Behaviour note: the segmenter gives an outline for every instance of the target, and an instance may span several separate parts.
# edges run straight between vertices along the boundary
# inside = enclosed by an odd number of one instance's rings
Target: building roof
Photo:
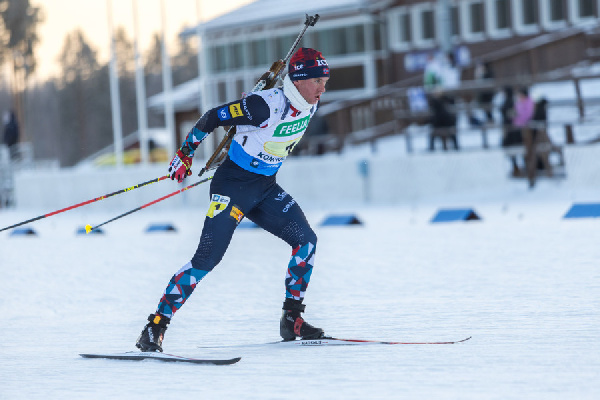
[[[204,22],[199,26],[188,28],[179,34],[184,37],[196,34],[199,27],[202,31],[219,31],[247,26],[267,24],[273,22],[295,21],[303,18],[305,14],[313,15],[317,13],[323,16],[342,12],[357,11],[375,7],[379,4],[387,2],[380,0],[306,0],[299,1],[265,0],[257,0],[209,21]]]
[[[200,96],[200,80],[198,77],[174,87],[171,91],[171,95],[175,112],[176,111],[181,111],[190,110],[195,108],[199,108]],[[160,113],[164,112],[165,97],[165,92],[162,92],[147,98],[147,107],[152,110]]]

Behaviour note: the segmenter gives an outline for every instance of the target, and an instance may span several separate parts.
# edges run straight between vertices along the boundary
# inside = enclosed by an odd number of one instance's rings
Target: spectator
[[[430,91],[438,88],[451,89],[460,86],[460,78],[461,72],[457,65],[454,55],[451,53],[446,54],[441,52],[439,53],[433,53],[429,55],[424,71],[424,85],[425,89]]]
[[[546,98],[542,98],[536,102],[532,119],[533,124],[532,129],[532,139],[533,143],[539,143],[544,141],[551,142],[546,132],[547,118],[547,106],[548,102]],[[545,167],[543,160],[541,156],[536,156],[536,168],[539,170],[543,170]]]
[[[509,108],[512,90],[509,91],[505,89],[505,102],[502,107],[503,119],[505,126],[505,134],[503,139],[502,146],[506,147],[523,144],[523,128],[527,127],[533,116],[535,106],[533,101],[529,96],[528,88],[520,88],[517,95],[517,100],[514,104],[514,108]],[[513,168],[512,176],[521,176],[521,170],[516,155],[512,155],[511,160]],[[510,125],[506,124],[511,121]],[[512,115],[512,122],[510,119]]]
[[[479,104],[483,109],[485,113],[487,120],[486,122],[492,122],[494,121],[492,109],[492,103],[495,93],[493,90],[485,90],[480,92],[477,99]],[[486,83],[484,82],[495,78],[490,63],[486,62],[478,61],[475,68],[475,80],[481,83]],[[481,124],[481,120],[477,122]]]
[[[504,137],[512,125],[512,121],[514,114],[514,95],[513,88],[509,86],[505,86],[503,90],[504,99],[500,110],[501,112],[503,128],[504,128]]]
[[[430,96],[429,101],[430,108],[433,115],[430,121],[432,127],[432,131],[430,134],[429,151],[433,151],[435,147],[435,138],[441,138],[443,149],[447,151],[447,141],[449,138],[452,142],[455,150],[459,149],[456,133],[456,116],[454,106],[454,99],[440,91],[437,91]]]
[[[461,71],[456,62],[455,55],[450,52],[443,56],[442,55],[441,70],[441,84],[443,88],[448,89],[452,89],[456,88],[460,86],[461,76]]]
[[[8,111],[4,113],[4,136],[3,141],[5,145],[9,148],[11,159],[14,159],[16,155],[16,145],[19,140],[19,127],[17,122],[16,117],[13,111]]]
[[[518,92],[517,97],[517,101],[515,105],[515,115],[513,119],[513,126],[517,127],[522,129],[527,126],[532,119],[534,111],[535,105],[533,101],[529,96],[529,92],[527,88],[521,88]]]
[[[439,58],[436,53],[430,53],[428,57],[424,70],[424,77],[423,84],[426,90],[434,89],[442,84],[442,67]]]

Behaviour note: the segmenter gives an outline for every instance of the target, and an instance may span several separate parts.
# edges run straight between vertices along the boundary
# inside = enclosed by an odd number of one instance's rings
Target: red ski
[[[471,336],[460,340],[448,341],[384,341],[376,340],[354,339],[342,338],[324,337],[324,338],[308,340],[300,339],[289,341],[282,341],[263,343],[232,345],[198,346],[201,348],[238,348],[249,347],[272,346],[320,346],[363,345],[440,345],[455,344],[465,342],[471,339]]]
[[[347,345],[369,345],[367,344],[376,345],[416,345],[451,344],[462,343],[472,338],[470,336],[464,339],[453,341],[438,341],[410,342],[388,341],[357,339],[351,339],[327,337],[319,339],[309,340],[300,340],[275,342],[282,345],[315,346]]]

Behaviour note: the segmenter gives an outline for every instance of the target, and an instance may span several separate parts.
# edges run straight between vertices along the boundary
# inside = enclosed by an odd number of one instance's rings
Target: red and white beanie
[[[292,81],[303,80],[322,77],[329,77],[329,67],[321,52],[318,51],[311,48],[300,48],[292,57],[289,63],[288,70],[288,75]]]

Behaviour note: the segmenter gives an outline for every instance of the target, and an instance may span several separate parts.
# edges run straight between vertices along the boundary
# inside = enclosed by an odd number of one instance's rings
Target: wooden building
[[[492,62],[497,79],[520,77],[528,81],[548,72],[595,60],[600,56],[600,36],[598,28],[600,0],[305,0],[298,2],[283,2],[279,0],[258,0],[222,16],[182,32],[182,37],[200,40],[199,59],[202,71],[192,93],[188,84],[173,91],[185,90],[187,94],[176,104],[179,142],[203,110],[240,97],[241,93],[250,90],[259,76],[268,69],[273,61],[284,57],[302,26],[305,14],[320,14],[321,19],[304,37],[301,46],[318,48],[331,64],[332,74],[324,100],[332,105],[326,115],[333,122],[345,119],[346,123],[337,125],[338,135],[346,135],[361,127],[382,122],[377,110],[370,108],[361,117],[361,111],[355,107],[351,117],[336,115],[336,111],[367,101],[386,102],[390,92],[422,84],[422,65],[428,54],[439,51],[457,52],[463,68],[463,80],[471,80],[473,60],[482,60]],[[156,97],[150,102],[159,111],[163,99]]]

